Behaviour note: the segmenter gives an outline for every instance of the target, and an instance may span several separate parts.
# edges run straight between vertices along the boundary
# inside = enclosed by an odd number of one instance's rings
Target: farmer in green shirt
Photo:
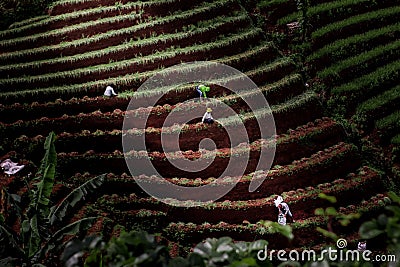
[[[206,93],[207,92],[211,91],[210,90],[210,87],[206,86],[202,84],[200,86],[199,84],[196,88],[197,93],[198,92],[200,97],[200,101],[202,101],[202,97],[207,98]]]

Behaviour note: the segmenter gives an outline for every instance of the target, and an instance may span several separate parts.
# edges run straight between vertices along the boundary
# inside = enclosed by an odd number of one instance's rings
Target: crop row
[[[372,96],[376,91],[381,88],[390,87],[398,84],[398,79],[400,72],[400,61],[396,61],[379,68],[368,74],[359,77],[350,82],[334,88],[331,90],[335,94],[343,94],[350,95],[353,97],[357,97],[357,101],[365,99]]]
[[[33,35],[45,30],[47,31],[89,21],[94,21],[99,19],[103,19],[107,17],[115,17],[128,14],[142,14],[144,19],[154,13],[153,9],[157,9],[157,17],[166,16],[171,7],[171,0],[166,0],[156,1],[143,2],[114,3],[109,6],[105,6],[102,2],[102,6],[89,9],[79,10],[74,10],[74,12],[59,14],[61,15],[49,16],[39,21],[11,28],[7,30],[0,32],[0,37],[3,37],[3,40],[13,38],[24,35]],[[183,11],[192,8],[196,1],[189,1],[191,2],[180,3],[179,10]]]
[[[294,82],[296,85],[299,78],[295,81],[290,73],[294,70],[295,66],[289,58],[281,58],[269,64],[258,65],[256,68],[243,73],[248,77],[255,83],[261,86],[260,90],[273,102],[279,102],[274,100],[274,98],[281,100],[282,96],[276,95],[274,92],[282,90],[287,85],[291,86]],[[159,98],[157,105],[170,104],[177,104],[192,98],[194,96],[193,92],[194,86],[193,84],[177,86],[162,86],[154,88],[146,88],[146,90],[122,92],[121,97],[131,97],[137,107],[141,106],[146,107],[151,100],[156,97]],[[243,83],[243,74],[239,74],[220,78],[210,77],[209,84],[218,84],[218,86],[213,86],[213,90],[206,94],[211,97],[217,97],[221,95],[231,95],[232,100],[227,98],[224,102],[228,103],[238,100],[237,96],[232,95],[232,91],[227,88],[237,88],[239,92],[242,96],[249,96],[258,91],[249,83]],[[189,68],[187,73],[182,75],[190,75],[196,70]],[[305,87],[301,84],[298,89],[302,90]],[[269,87],[266,84],[270,83]],[[202,69],[200,66],[198,69]],[[212,73],[210,70],[208,73]]]
[[[147,56],[120,61],[107,64],[104,64],[66,71],[51,73],[38,76],[31,76],[18,78],[2,79],[0,81],[2,88],[5,92],[14,91],[28,87],[43,87],[50,84],[55,85],[60,85],[68,83],[72,81],[77,84],[90,80],[94,80],[101,79],[105,77],[116,77],[131,73],[133,69],[143,71],[153,70],[161,66],[172,65],[184,61],[192,61],[198,57],[210,59],[217,57],[223,50],[227,55],[232,54],[236,51],[244,51],[243,45],[247,45],[242,40],[251,43],[252,40],[257,40],[261,34],[261,30],[256,28],[241,32],[229,37],[221,37],[213,42],[204,43],[199,45],[182,48],[171,49],[155,53]]]
[[[10,105],[6,105],[0,104],[0,112],[3,124],[13,122],[19,119],[30,120],[44,116],[55,117],[61,116],[65,113],[69,115],[77,114],[81,112],[85,113],[94,111],[100,108],[102,112],[111,111],[115,109],[126,109],[130,99],[124,98],[119,95],[119,97],[110,99],[99,97],[90,98],[86,96],[79,99],[75,97],[69,100],[64,101],[60,99],[52,102],[47,102],[41,103],[35,102],[23,104],[17,102]],[[266,60],[270,59],[273,60],[276,49],[269,41],[245,52],[224,58],[220,61],[223,63],[233,67],[238,67],[242,65],[246,65],[246,68],[251,68],[253,64],[255,65],[260,64]],[[290,80],[294,79],[294,77],[290,76],[282,79],[282,87],[285,84],[291,84]],[[246,71],[246,69],[242,69],[242,71]],[[41,101],[46,100],[42,98]],[[16,99],[20,101],[22,99]]]
[[[52,3],[49,7],[48,13],[54,16],[61,14],[67,13],[71,13],[77,11],[95,8],[99,6],[98,1],[90,0],[63,0],[57,1]],[[175,10],[179,9],[179,7],[183,6],[188,5],[187,1],[175,0],[162,1],[170,4],[167,6],[171,8],[168,10]],[[105,0],[100,4],[103,6],[109,6],[113,5],[120,6],[130,2],[129,0],[121,0],[117,2],[114,0]],[[132,1],[139,6],[140,9],[143,9],[150,5],[153,5],[153,1],[149,0],[142,1]],[[198,1],[194,0],[193,3],[198,3]]]
[[[194,39],[199,42],[204,41],[206,35],[208,40],[213,36],[225,34],[231,31],[231,27],[238,28],[246,28],[249,24],[249,20],[246,14],[233,14],[233,17],[223,17],[206,21],[202,21],[198,28],[170,34],[166,34],[140,40],[136,42],[131,42],[122,44],[104,49],[71,56],[67,56],[59,58],[42,60],[30,62],[0,66],[0,73],[5,77],[12,77],[27,73],[31,75],[36,75],[51,72],[61,71],[85,67],[91,65],[102,64],[130,58],[135,57],[148,55],[155,51],[161,51],[169,47],[179,44],[179,48],[192,44]]]
[[[312,44],[314,50],[332,42],[332,39],[337,39],[338,34],[340,34],[340,39],[343,39],[352,35],[356,32],[359,32],[360,27],[362,26],[363,32],[389,25],[395,21],[394,19],[398,17],[400,13],[400,6],[396,6],[387,8],[376,10],[369,12],[350,17],[343,20],[329,24],[323,27],[317,29],[311,33]]]
[[[215,103],[212,102],[208,105],[213,108],[219,117],[223,117],[223,112],[227,111],[220,105],[227,105],[238,113],[250,110],[246,108],[247,102],[251,102],[254,97],[258,97],[262,94],[265,96],[270,106],[283,102],[287,99],[298,95],[304,91],[304,86],[302,82],[302,77],[298,74],[291,74],[278,81],[259,88],[251,88],[247,91],[244,90],[239,92],[241,94],[229,94],[225,96],[226,92],[219,87],[214,88],[213,97],[215,97]],[[175,101],[168,101],[170,98],[166,96],[165,101],[171,104],[165,104],[161,106],[164,102],[160,101],[157,106],[151,107],[127,110],[126,118],[129,119],[131,127],[138,127],[144,123],[143,119],[147,120],[146,127],[154,127],[169,126],[175,123],[184,123],[188,113],[192,113],[203,114],[205,108],[204,104],[192,101],[181,103],[178,100],[185,101],[185,91],[189,97],[193,90],[193,86],[181,88],[187,90],[178,91],[179,93],[175,97],[177,104],[173,105]],[[169,123],[164,121],[171,112],[174,111],[174,121]],[[131,100],[140,103],[140,98]],[[236,78],[230,81],[235,82]],[[268,72],[259,72],[264,73],[268,74]],[[248,77],[253,77],[249,75]]]
[[[129,172],[127,168],[127,163],[137,167],[132,170],[132,175],[142,177],[139,175],[153,175],[150,169],[142,168],[151,164],[161,176],[170,178],[174,177],[181,178],[195,179],[199,177],[219,177],[228,171],[228,175],[235,177],[255,171],[257,166],[262,169],[268,167],[265,162],[259,162],[259,151],[249,151],[251,147],[248,145],[240,145],[231,149],[218,149],[210,151],[206,150],[198,151],[186,150],[188,151],[165,152],[131,151],[125,154],[117,150],[111,153],[97,153],[92,150],[82,154],[76,152],[64,153],[59,154],[60,163],[59,172],[63,177],[71,175],[79,170],[96,174],[114,170],[120,174],[124,172]],[[324,162],[324,158],[317,153],[312,160],[317,161],[314,166],[319,165],[319,168],[315,168],[304,174],[314,180],[329,179],[345,172],[350,171],[358,166],[359,162],[356,157],[356,152],[353,146],[340,143],[337,147],[329,148],[333,151],[330,162]],[[297,180],[293,181],[290,176],[280,179],[272,180],[267,188],[260,188],[264,193],[278,190],[284,180],[291,187],[305,181]],[[283,164],[291,159],[285,153],[278,151],[275,160],[276,164]],[[183,165],[194,169],[199,166],[208,166],[207,168],[196,172],[189,172],[177,167]],[[265,146],[261,147],[267,154],[273,152],[270,140]],[[191,149],[197,149],[197,145],[193,145]],[[231,164],[230,169],[226,169],[229,163]],[[166,188],[159,184],[161,190]],[[336,164],[340,164],[341,168],[337,168]],[[197,161],[193,163],[190,163],[192,159]],[[157,186],[153,182],[152,187]],[[327,150],[327,154],[332,151]],[[232,165],[233,161],[237,165]],[[247,156],[250,152],[250,158]]]
[[[122,90],[127,87],[138,86],[148,78],[160,72],[160,68],[152,71],[147,71],[142,73],[128,74],[121,77],[105,79],[106,80],[88,82],[83,84],[77,85],[62,86],[32,90],[4,93],[0,94],[0,98],[7,100],[14,99],[21,101],[22,98],[29,98],[30,102],[40,98],[43,102],[45,98],[65,97],[72,96],[76,97],[80,95],[93,95],[97,96],[101,94],[108,83],[115,83]],[[279,79],[294,70],[294,64],[289,58],[283,58],[265,67],[271,76],[265,77],[263,79]],[[194,66],[192,64],[182,65],[177,72],[177,70],[169,70],[163,71],[163,74],[168,75],[189,75],[198,69],[202,69],[202,66],[206,67],[210,65],[209,63],[199,63]],[[152,91],[140,92],[132,92],[132,94],[120,94],[123,97],[131,97],[133,93],[137,98],[149,97],[155,94],[161,94],[157,91],[153,90]],[[224,63],[224,58],[216,60],[217,63]],[[163,88],[164,92],[169,92],[169,88]],[[229,61],[232,58],[228,57]]]
[[[130,13],[117,16],[106,17],[97,19],[98,20],[84,22],[51,30],[46,29],[46,31],[37,33],[36,34],[32,33],[11,39],[3,39],[0,43],[0,47],[6,51],[15,51],[12,46],[15,46],[21,49],[25,49],[29,46],[34,47],[39,47],[45,45],[59,44],[60,40],[64,42],[72,41],[78,39],[85,38],[85,36],[89,36],[112,30],[123,28],[127,25],[135,25],[147,22],[147,19],[141,14]]]
[[[317,73],[317,76],[325,81],[325,83],[336,85],[339,83],[343,83],[350,80],[354,78],[354,76],[359,76],[367,73],[371,70],[384,65],[388,63],[398,59],[400,55],[400,42],[396,41],[391,43],[375,47],[374,49],[356,55],[343,60],[332,65],[328,67]]]
[[[358,123],[370,123],[374,121],[379,118],[383,117],[389,113],[398,106],[398,104],[400,101],[400,84],[374,97],[369,99],[357,106],[356,114],[354,119],[358,119]],[[366,121],[368,118],[368,122]]]
[[[194,178],[182,177],[166,178],[165,181],[179,186],[188,187],[196,187],[208,185],[217,185],[235,188],[221,199],[231,201],[262,198],[269,195],[277,194],[281,192],[295,190],[296,188],[310,186],[322,183],[326,183],[355,170],[359,165],[359,159],[355,147],[342,143],[326,148],[330,144],[319,145],[315,149],[314,153],[309,158],[305,158],[310,151],[299,151],[295,154],[291,155],[282,155],[292,148],[301,148],[301,146],[294,143],[286,144],[279,140],[278,141],[277,151],[278,155],[275,164],[271,170],[258,170],[255,172],[248,172],[239,177],[231,176],[224,176],[220,178]],[[159,188],[160,192],[166,183],[154,180],[153,177],[141,174],[133,177],[123,173],[122,175],[108,174],[106,182],[107,184],[107,194],[116,190],[121,194],[125,193],[140,192],[136,181],[151,184],[153,188]],[[264,179],[261,185],[256,191],[249,193],[249,186],[251,181],[257,181],[257,179]],[[87,175],[75,174],[75,177],[68,179],[76,183],[80,183],[84,182],[88,179]],[[192,191],[190,196],[185,196],[189,199],[196,196]],[[289,165],[283,165],[288,161],[293,160]],[[301,161],[292,159],[301,157]],[[251,161],[257,161],[257,158],[252,158]],[[339,164],[342,168],[336,168]]]
[[[65,116],[55,119],[42,118],[38,120],[30,121],[18,121],[12,124],[6,125],[2,124],[0,129],[2,136],[6,136],[10,140],[21,135],[27,135],[31,136],[40,135],[46,135],[51,130],[60,133],[65,131],[74,132],[84,129],[91,131],[95,131],[98,129],[107,130],[122,129],[122,125],[125,114],[121,110],[116,110],[112,113],[102,113],[98,111],[90,114],[80,114],[76,116]],[[253,112],[243,114],[241,124],[244,125],[249,133],[253,133],[250,137],[255,140],[261,137],[259,130],[258,120],[262,120],[274,113],[278,133],[282,133],[289,128],[293,128],[319,117],[317,97],[312,93],[307,92],[284,103],[272,107],[272,111],[270,108],[253,111],[258,114],[257,120]],[[217,126],[207,126],[200,123],[192,125],[177,125],[162,128],[163,135],[169,135],[173,136],[182,131],[183,135],[189,138],[194,135],[196,139],[200,140],[214,134],[221,134],[218,142],[220,147],[230,147],[229,138],[224,129]],[[132,129],[126,132],[130,136],[140,138],[144,134],[153,137],[148,140],[148,146],[152,145],[159,147],[161,128],[149,128],[143,129]],[[231,127],[235,128],[238,122],[234,115],[225,119],[224,127]],[[303,116],[288,119],[289,115],[304,111]],[[26,129],[30,129],[28,133]]]
[[[177,221],[197,223],[201,223],[205,221],[211,223],[216,223],[220,221],[229,221],[229,223],[240,223],[245,219],[252,222],[262,220],[275,220],[276,216],[276,208],[273,201],[276,197],[276,193],[282,195],[294,214],[300,210],[302,216],[313,215],[314,209],[327,205],[326,201],[317,197],[321,193],[335,197],[339,200],[335,205],[338,207],[352,203],[351,200],[355,199],[356,192],[363,193],[364,199],[370,197],[372,192],[384,189],[380,178],[378,174],[372,170],[365,168],[357,174],[352,173],[345,179],[337,179],[330,183],[325,183],[298,189],[287,192],[280,191],[267,197],[255,198],[252,193],[246,193],[253,198],[249,200],[241,200],[233,201],[227,200],[208,203],[202,206],[188,207],[184,207],[170,206],[154,200],[152,197],[144,198],[131,194],[125,197],[121,197],[117,195],[107,196],[103,196],[104,200],[100,200],[102,208],[106,210],[115,208],[122,211],[144,208],[151,210],[158,210],[166,212],[167,217]],[[171,204],[174,204],[174,200],[171,200]],[[300,219],[298,215],[295,219]],[[195,199],[191,202],[196,203]]]
[[[15,22],[9,26],[9,29],[15,28],[22,27],[26,25],[32,24],[41,20],[47,19],[50,16],[48,15],[40,15],[42,16],[37,16],[20,21]]]
[[[131,89],[135,84],[137,86],[153,75],[158,73],[162,69],[158,69],[153,71],[149,71],[142,73],[129,74],[119,78],[114,78],[104,79],[100,81],[93,81],[78,85],[63,86],[48,88],[33,90],[23,90],[16,92],[9,92],[0,94],[1,99],[8,102],[45,101],[53,100],[56,98],[64,98],[91,95],[96,96],[100,94],[109,83],[117,84],[117,86],[125,87],[129,86]],[[215,60],[217,63],[228,64],[230,63],[232,67],[240,67],[241,64],[247,65],[254,61],[256,63],[263,59],[258,57],[255,59],[252,58],[260,53],[263,54],[265,50],[262,42],[259,47],[254,50],[254,54],[247,51],[230,56],[226,56]],[[182,73],[196,71],[197,67],[195,68],[190,65],[181,68],[179,73],[171,71],[164,71],[164,72],[177,75],[182,75]],[[203,64],[199,63],[198,65],[210,65],[208,64]],[[267,44],[268,48],[271,45]]]
[[[311,216],[307,218],[291,224],[293,231],[294,239],[290,242],[284,238],[271,227],[260,226],[254,222],[250,224],[232,224],[225,222],[220,222],[217,224],[211,224],[207,222],[200,224],[177,222],[170,223],[164,230],[165,234],[168,239],[180,242],[180,245],[191,245],[204,239],[204,236],[214,237],[229,236],[236,240],[254,240],[254,237],[270,240],[274,240],[273,248],[281,248],[293,246],[302,247],[309,247],[311,242],[318,244],[327,238],[315,230],[317,226],[325,228],[328,221],[328,217],[316,216]],[[390,199],[385,194],[378,194],[355,205],[350,205],[339,209],[340,214],[352,214],[356,213],[365,214],[363,218],[353,222],[353,226],[356,222],[358,225],[365,219],[376,215],[377,211],[382,211],[383,207],[390,203]],[[312,239],[304,238],[306,236],[312,236]],[[244,220],[247,218],[244,216]],[[358,228],[356,225],[354,228]]]
[[[383,118],[379,119],[376,123],[376,127],[380,133],[381,136],[383,140],[388,140],[388,138],[392,137],[396,134],[400,132],[400,110],[398,110]]]
[[[309,21],[310,25],[317,25],[322,26],[328,23],[332,23],[332,21],[336,21],[347,18],[356,14],[367,12],[378,7],[381,8],[392,5],[397,2],[393,0],[384,0],[377,2],[369,0],[338,0],[336,1],[327,2],[312,6],[307,9],[307,14]],[[296,21],[301,17],[301,12],[299,11],[289,15],[278,20],[278,24],[283,25],[291,22]]]
[[[111,30],[115,30],[123,28],[127,25],[135,25],[147,22],[142,14],[131,13],[118,16],[105,17],[94,21],[89,21],[60,28],[37,33],[35,34],[25,35],[11,39],[3,39],[0,43],[0,47],[5,51],[16,51],[15,48],[22,49],[26,49],[29,47],[38,47],[58,44],[62,40],[65,42],[72,41],[78,39],[84,38],[91,35],[97,34]]]
[[[167,97],[159,102],[157,106],[127,110],[125,114],[125,122],[128,127],[135,128],[152,127],[160,128],[161,127],[169,127],[177,123],[185,123],[189,114],[197,114],[200,118],[203,114],[206,106],[202,103],[190,101],[174,105],[174,102],[185,101],[193,92],[193,86],[183,87],[186,91],[181,91],[174,97],[174,101],[167,101],[171,98]],[[215,113],[219,118],[229,116],[225,107],[227,105],[237,113],[249,112],[246,102],[251,102],[254,97],[258,97],[262,94],[266,97],[270,106],[280,103],[289,98],[300,94],[304,91],[304,87],[302,83],[302,77],[298,74],[293,74],[267,86],[262,87],[259,89],[255,88],[239,95],[235,94],[231,94],[225,95],[219,86],[214,88],[213,96],[215,97],[215,104],[209,102],[209,106],[213,108]],[[173,121],[165,121],[173,110]],[[141,99],[139,98],[132,101],[139,106]],[[234,83],[236,79],[226,81]],[[161,106],[164,102],[171,103]],[[262,74],[264,69],[260,69]]]
[[[67,55],[65,54],[71,55],[89,51],[90,50],[97,50],[121,43],[132,38],[132,36],[143,38],[154,32],[161,32],[168,33],[175,32],[175,29],[182,27],[182,25],[187,25],[198,21],[205,18],[210,18],[218,14],[224,14],[227,10],[229,11],[233,10],[237,7],[232,0],[217,0],[210,3],[203,4],[193,9],[179,13],[178,12],[168,16],[159,18],[148,22],[133,26],[110,31],[85,38],[78,39],[71,42],[60,43],[57,47],[63,49],[62,55]],[[0,43],[4,52],[6,47],[10,50],[16,51],[16,53],[23,49],[34,50],[27,53],[33,53],[37,50],[32,48],[30,43],[40,36],[34,35],[5,41]]]
[[[52,112],[52,117],[56,117],[64,114],[68,106],[68,114],[76,114],[83,111],[90,111],[97,110],[102,103],[107,107],[114,109],[120,108],[125,110],[130,100],[129,97],[133,97],[137,107],[141,102],[147,103],[148,98],[158,94],[164,97],[157,103],[160,105],[166,102],[170,104],[178,103],[194,97],[194,85],[183,85],[185,86],[174,87],[174,91],[170,91],[166,86],[156,90],[147,90],[142,92],[145,94],[137,93],[120,93],[119,97],[113,99],[95,98],[95,102],[88,98],[79,100],[75,99],[68,101],[58,101],[50,105],[57,109]],[[288,87],[288,96],[293,96],[303,91],[304,87],[300,81],[301,77],[297,75],[288,76],[279,81],[271,80],[277,79],[293,70],[294,66],[292,62],[284,57],[268,65],[262,65],[243,73],[255,82],[260,84],[271,83],[271,85],[262,87],[261,90],[272,104],[278,102],[282,97],[278,93]],[[22,113],[24,120],[37,117],[41,114],[46,116],[48,113],[45,104],[34,103],[29,105],[26,110],[19,104],[14,104],[10,106],[3,106],[2,113],[7,112],[12,115],[9,119],[18,120],[18,113]],[[217,82],[227,88],[233,84],[241,81],[242,76],[235,75],[222,79],[215,80],[211,79],[208,83],[213,83]],[[220,86],[215,86],[209,95],[214,97],[226,94],[231,92]],[[258,51],[263,54],[274,48],[268,44],[255,52],[255,55],[259,55]],[[230,102],[223,97],[220,100],[228,103],[237,100],[231,98]],[[244,53],[243,60],[248,56],[252,55],[248,53]],[[40,113],[36,113],[38,108],[44,111]],[[92,104],[93,105],[86,105],[83,109],[82,104]],[[246,94],[254,94],[254,90]],[[35,110],[35,114],[27,114],[27,112],[31,113]],[[263,60],[268,60],[268,57],[264,57]],[[241,88],[244,90],[250,88]]]
[[[20,25],[17,27],[13,27],[3,31],[0,31],[0,37],[4,40],[18,37],[22,35],[27,35],[28,32],[30,36],[46,29],[47,31],[50,30],[55,29],[61,26],[60,23],[64,26],[75,24],[79,22],[85,22],[94,18],[92,17],[96,17],[100,19],[105,17],[107,13],[109,17],[113,16],[117,12],[123,14],[130,13],[137,9],[137,3],[128,3],[120,6],[112,5],[114,6],[107,6],[99,7],[91,9],[78,11],[70,13],[63,14],[55,16],[47,16],[40,20]]]
[[[365,51],[374,48],[378,44],[382,44],[394,41],[398,39],[400,35],[400,25],[398,22],[397,24],[389,25],[385,27],[377,29],[372,30],[364,33],[358,34],[348,38],[338,40],[334,42],[323,47],[307,57],[307,61],[317,66],[313,68],[317,68],[320,66],[325,66],[342,59],[353,55],[356,53],[360,53],[360,51]]]
[[[277,147],[275,157],[280,162],[285,164],[297,158],[305,157],[322,149],[328,146],[332,146],[342,140],[343,136],[343,130],[339,125],[330,120],[325,118],[317,121],[292,130],[288,133],[279,135],[276,138]],[[121,141],[122,135],[122,130],[104,131],[98,130],[94,132],[83,130],[75,134],[65,132],[58,134],[56,143],[58,152],[77,152],[81,154],[93,149],[98,153],[111,153],[117,150],[122,151],[122,145]],[[41,150],[44,140],[44,136],[38,136],[30,138],[24,135],[14,140],[11,144],[2,144],[8,150],[14,150],[25,155],[26,158],[34,159],[40,158]],[[265,147],[266,149],[268,144],[259,140],[250,145],[250,150],[256,153]],[[222,149],[218,156],[228,155]],[[159,156],[159,153],[154,153],[153,157]],[[149,148],[154,151],[154,148]],[[101,146],[96,144],[102,144]]]

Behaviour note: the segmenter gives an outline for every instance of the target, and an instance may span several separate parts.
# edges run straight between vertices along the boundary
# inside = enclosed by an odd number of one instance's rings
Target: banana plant
[[[40,167],[32,181],[35,185],[29,192],[30,203],[25,213],[19,214],[22,222],[19,236],[14,232],[6,224],[4,216],[0,216],[0,245],[12,247],[14,249],[17,259],[9,257],[2,259],[1,258],[9,256],[0,254],[0,265],[6,266],[14,262],[18,262],[23,266],[41,266],[45,258],[47,253],[56,248],[59,249],[65,244],[60,244],[64,236],[69,235],[76,235],[89,227],[98,217],[92,217],[84,218],[67,225],[57,228],[62,222],[69,209],[73,207],[87,195],[101,186],[105,179],[105,175],[98,176],[88,181],[75,189],[57,205],[51,207],[50,197],[54,186],[55,180],[57,156],[54,143],[56,138],[55,132],[51,132],[46,139],[44,144],[45,154],[41,162]],[[12,206],[19,205],[14,201]],[[14,200],[21,200],[18,198],[13,198]],[[4,193],[8,195],[13,196],[12,194]],[[20,211],[24,209],[19,208]]]

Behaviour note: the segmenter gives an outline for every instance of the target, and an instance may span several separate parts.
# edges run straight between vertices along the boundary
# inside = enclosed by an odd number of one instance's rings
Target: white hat
[[[283,198],[280,196],[278,196],[276,200],[274,200],[275,205],[277,208],[279,204],[283,202]]]

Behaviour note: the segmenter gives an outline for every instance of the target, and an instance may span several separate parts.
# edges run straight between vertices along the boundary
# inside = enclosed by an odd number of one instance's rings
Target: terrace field
[[[76,187],[101,174],[106,174],[104,184],[83,202],[79,202],[65,218],[70,223],[86,217],[97,216],[97,222],[82,235],[95,233],[110,238],[116,225],[160,234],[160,239],[174,249],[173,256],[184,255],[196,244],[208,237],[230,236],[236,241],[252,241],[258,238],[267,239],[272,250],[321,246],[332,242],[315,227],[326,228],[328,219],[315,215],[315,209],[333,206],[342,214],[358,212],[363,215],[345,228],[334,223],[334,231],[340,236],[358,238],[358,229],[362,222],[379,214],[387,203],[388,191],[397,191],[400,177],[400,34],[400,2],[395,0],[339,0],[299,1],[305,3],[299,11],[295,1],[177,0],[118,1],[113,0],[60,0],[53,3],[45,16],[16,23],[0,33],[0,160],[8,158],[27,164],[22,173],[12,176],[0,175],[0,185],[10,193],[20,195],[23,204],[27,205],[29,191],[23,177],[39,168],[46,136],[53,131],[56,135],[57,166],[56,183],[50,200],[55,204]],[[233,76],[206,81],[212,88],[206,101],[198,102],[194,83],[175,86],[172,91],[166,86],[144,91],[137,91],[144,82],[158,72],[178,64],[193,61],[209,61],[228,65],[246,74],[260,89],[244,88],[237,94],[220,85],[241,85],[241,77]],[[220,183],[234,188],[217,201],[200,206],[193,206],[199,198],[194,193],[184,206],[181,199],[169,199],[171,206],[150,196],[139,186],[138,181],[149,183],[158,188],[165,186],[147,173],[130,173],[126,161],[140,162],[148,159],[166,181],[176,185],[194,188],[212,184],[223,174],[230,161],[235,159],[247,161],[242,175],[225,175]],[[292,223],[294,239],[290,242],[273,231],[256,225],[259,220],[277,220],[277,210],[272,201],[281,194],[292,209],[296,222]],[[232,131],[246,130],[249,142],[235,143],[230,140],[226,129],[217,123],[211,125],[201,124],[201,117],[208,106],[213,108],[214,117]],[[257,119],[272,116],[276,127],[272,141],[261,134]],[[212,162],[203,171],[191,172],[177,168],[175,163],[183,160],[206,162]],[[145,140],[146,149],[132,149],[124,154],[122,137],[132,140]],[[259,92],[270,105],[252,110],[243,98],[257,97]],[[272,143],[276,143],[275,157],[271,169],[260,163],[260,154],[271,151]],[[21,227],[20,218],[4,212],[6,225],[17,230]],[[101,96],[107,84],[115,84],[118,96],[111,98]],[[249,187],[253,177],[264,179],[256,191],[250,192]],[[320,193],[337,197],[337,202],[332,204],[318,197]],[[212,148],[200,148],[202,140],[211,138],[216,145]],[[286,25],[294,21],[303,21],[299,28],[289,32]],[[162,140],[179,136],[179,149]],[[162,96],[155,106],[148,106],[149,99]],[[224,111],[223,105],[239,115],[240,120]],[[129,132],[122,129],[126,117],[131,123]],[[185,73],[200,71],[190,65],[185,67]],[[166,120],[172,113],[177,118],[172,123]],[[135,102],[135,109],[127,110],[130,101]],[[197,118],[186,122],[188,114]]]

